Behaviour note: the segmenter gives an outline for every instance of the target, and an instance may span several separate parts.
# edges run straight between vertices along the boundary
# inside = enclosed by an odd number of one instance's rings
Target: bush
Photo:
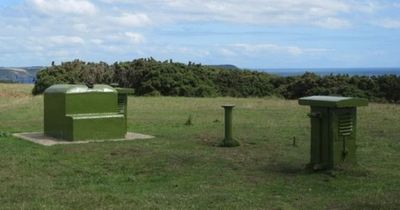
[[[388,75],[368,77],[364,76],[335,75],[321,76],[307,72],[300,76],[283,77],[273,76],[267,73],[231,68],[221,68],[217,66],[204,66],[190,62],[186,64],[175,62],[169,60],[161,62],[151,58],[142,58],[127,62],[120,62],[109,65],[103,62],[97,63],[88,63],[78,60],[50,66],[38,72],[36,81],[32,93],[37,94],[43,93],[46,88],[54,84],[71,84],[100,83],[106,84],[117,83],[122,87],[135,88],[135,95],[158,96],[170,96],[207,97],[221,96],[244,97],[262,97],[274,95],[288,99],[296,99],[300,97],[312,95],[336,95],[362,97],[375,101],[386,101],[394,103],[400,103],[400,77],[395,75]]]
[[[43,93],[45,89],[54,84],[74,84],[97,83],[102,83],[109,84],[113,82],[112,77],[114,73],[110,68],[109,65],[103,62],[97,63],[87,63],[77,60],[73,60],[75,61],[62,63],[62,64],[57,66],[53,65],[42,70],[37,73],[37,78],[32,93],[35,95]]]

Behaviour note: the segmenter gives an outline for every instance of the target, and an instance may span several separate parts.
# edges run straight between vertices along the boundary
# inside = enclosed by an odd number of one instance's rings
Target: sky
[[[103,61],[109,63],[132,60],[137,58],[152,57],[158,60],[172,59],[176,61],[186,63],[190,61],[205,64],[231,64],[244,68],[305,68],[400,67],[400,0],[174,0],[0,0],[0,66],[21,66],[50,65],[53,60],[57,63],[77,59],[94,62]]]

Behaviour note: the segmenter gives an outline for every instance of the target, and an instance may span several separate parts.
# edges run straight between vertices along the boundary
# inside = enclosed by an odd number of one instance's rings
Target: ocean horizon
[[[320,76],[333,75],[340,75],[338,74],[344,75],[346,74],[352,76],[358,75],[359,76],[368,76],[391,75],[395,75],[400,76],[400,67],[392,67],[394,68],[383,67],[381,68],[377,67],[375,68],[269,68],[253,69],[255,70],[277,75],[282,76],[296,76],[304,74],[306,72],[311,72],[316,74]]]

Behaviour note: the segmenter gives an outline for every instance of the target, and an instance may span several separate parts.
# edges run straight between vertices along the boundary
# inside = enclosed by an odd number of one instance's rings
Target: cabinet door
[[[332,119],[333,119],[332,123],[333,127],[332,131],[333,143],[333,160],[335,165],[346,162],[351,162],[355,160],[355,152],[356,120],[356,108],[342,108],[333,110],[332,115]]]
[[[321,169],[326,168],[330,166],[331,158],[331,149],[329,138],[329,128],[330,116],[327,108],[317,107],[312,107],[309,115],[311,120],[311,162],[310,162],[314,169]]]

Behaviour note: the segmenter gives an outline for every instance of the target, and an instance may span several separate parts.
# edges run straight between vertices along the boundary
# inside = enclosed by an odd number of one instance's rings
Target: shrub
[[[271,75],[267,73],[233,68],[226,68],[215,66],[205,66],[193,63],[185,64],[169,60],[161,62],[151,58],[142,58],[127,62],[119,62],[109,65],[103,62],[97,63],[88,63],[78,60],[61,63],[61,65],[53,65],[38,72],[36,81],[32,93],[37,94],[43,93],[46,88],[54,84],[64,83],[68,84],[101,83],[105,84],[116,83],[123,87],[135,88],[135,95],[159,96],[157,95],[170,96],[206,97],[222,96],[243,97],[262,97],[274,95],[290,99],[296,99],[300,97],[312,95],[336,95],[362,97],[375,101],[386,101],[394,103],[400,103],[400,77],[395,75],[388,75],[368,77],[364,76],[334,75],[321,76],[307,72],[300,76],[281,77]]]

